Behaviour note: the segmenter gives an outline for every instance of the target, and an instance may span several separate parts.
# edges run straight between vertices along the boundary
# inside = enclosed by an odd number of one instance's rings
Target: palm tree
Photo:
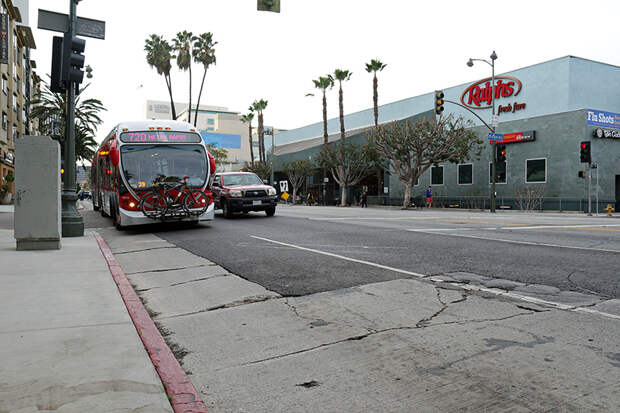
[[[204,69],[200,90],[196,106],[196,111],[194,119],[194,125],[196,128],[199,107],[207,70],[211,64],[216,64],[215,50],[214,47],[218,42],[213,42],[213,36],[211,32],[207,32],[199,35],[198,37],[194,37],[194,46],[192,53],[194,61],[203,65]]]
[[[324,144],[328,143],[327,118],[327,109],[326,90],[331,89],[334,85],[334,80],[332,76],[328,74],[326,77],[320,76],[318,80],[313,80],[316,89],[321,89],[323,94],[323,101],[322,99],[323,107],[323,118],[324,140]]]
[[[377,71],[382,71],[387,65],[383,63],[377,59],[371,59],[371,62],[366,64],[366,71],[369,73],[374,73],[373,80],[373,96],[374,116],[375,126],[378,126],[378,80],[376,75]]]
[[[103,124],[98,112],[107,110],[99,99],[82,99],[83,93],[89,84],[79,89],[75,101],[75,149],[76,161],[92,160],[97,146],[95,136],[98,126]],[[64,141],[65,126],[66,94],[52,92],[46,82],[42,81],[43,87],[30,103],[31,107],[31,116],[39,120],[42,135],[51,136],[61,142]],[[55,136],[52,121],[61,121],[61,136]]]
[[[241,120],[242,122],[247,123],[248,123],[249,129],[249,138],[250,152],[251,156],[250,163],[253,167],[254,163],[253,145],[252,134],[252,122],[254,117],[254,113],[250,111],[247,115],[242,115]]]
[[[334,73],[334,77],[339,83],[339,112],[341,135],[341,144],[344,145],[345,135],[344,119],[343,98],[342,81],[348,81],[353,73],[346,70],[336,69]]]
[[[259,146],[259,158],[261,162],[266,162],[264,139],[263,110],[267,108],[268,101],[263,99],[255,100],[250,107],[250,111],[254,111],[258,113],[258,124]]]
[[[191,69],[192,57],[192,48],[195,37],[193,36],[192,32],[188,32],[184,30],[183,32],[178,32],[177,37],[173,39],[173,49],[177,54],[173,57],[176,59],[178,68],[183,71],[189,70],[189,93],[188,116],[188,123],[191,122],[192,84],[192,73]]]
[[[156,69],[159,75],[163,75],[165,79],[167,88],[169,93],[172,113],[172,119],[176,121],[176,112],[173,98],[170,73],[171,67],[171,54],[172,48],[169,43],[160,36],[152,34],[145,41],[146,60],[150,67]]]
[[[373,72],[373,97],[374,117],[375,127],[378,127],[378,82],[376,73],[383,70],[386,66],[386,64],[383,64],[380,60],[376,59],[371,59],[370,63],[366,63],[366,71],[369,73]],[[378,166],[376,171],[377,181],[377,195],[381,195],[383,186],[382,184],[383,170],[382,168]],[[379,165],[379,159],[378,158],[376,164]]]

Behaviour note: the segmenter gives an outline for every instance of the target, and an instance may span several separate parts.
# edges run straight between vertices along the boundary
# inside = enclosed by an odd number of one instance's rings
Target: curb
[[[169,348],[134,290],[105,240],[99,235],[95,233],[95,238],[108,265],[111,274],[116,284],[135,327],[162,382],[171,405],[175,413],[207,413],[206,407],[200,396]]]

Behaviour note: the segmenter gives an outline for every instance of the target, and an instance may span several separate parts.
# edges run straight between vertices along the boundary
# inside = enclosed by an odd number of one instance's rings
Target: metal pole
[[[496,208],[495,194],[496,188],[496,146],[491,145],[492,168],[491,193],[491,201],[490,212],[495,214]],[[494,83],[495,76],[494,71],[494,59],[491,59],[492,75],[492,86],[491,90],[492,112],[491,121],[492,133],[494,134],[496,129],[494,119],[495,109],[494,94],[495,96]],[[497,143],[494,144],[497,145]]]
[[[589,164],[588,162],[588,216],[592,216],[591,209],[591,171],[592,171],[590,162]]]
[[[76,205],[77,198],[76,187],[76,183],[75,130],[74,126],[75,118],[75,84],[71,81],[66,87],[66,106],[64,156],[64,162],[65,172],[63,178],[64,187],[62,193],[62,237],[70,237],[83,236],[84,232],[84,226],[82,216],[77,212]],[[69,32],[71,40],[75,34],[77,20],[76,7],[79,0],[70,0]]]
[[[597,164],[596,175],[596,214],[598,217],[599,211],[599,173],[598,166]]]

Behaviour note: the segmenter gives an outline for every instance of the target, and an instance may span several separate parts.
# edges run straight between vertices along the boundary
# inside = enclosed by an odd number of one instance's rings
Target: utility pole
[[[592,216],[591,207],[591,190],[592,172],[591,163],[588,163],[588,216]]]
[[[62,193],[62,236],[69,237],[83,236],[84,232],[84,225],[82,216],[77,212],[76,205],[77,198],[76,187],[75,152],[75,130],[74,126],[75,118],[75,88],[78,83],[68,82],[66,90],[66,111],[64,153],[64,160],[65,172],[63,176],[63,181],[64,187]],[[70,4],[70,12],[68,22],[68,29],[69,39],[73,39],[76,31],[77,19],[76,8],[79,0],[69,0]],[[63,62],[65,65],[69,62]]]

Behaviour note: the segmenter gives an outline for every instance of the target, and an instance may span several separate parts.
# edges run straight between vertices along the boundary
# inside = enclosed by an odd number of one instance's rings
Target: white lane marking
[[[558,248],[562,248],[584,250],[592,251],[605,252],[620,253],[620,250],[607,249],[593,248],[577,246],[571,246],[555,244],[533,242],[514,240],[487,237],[470,235],[458,234],[446,234],[438,232],[435,232],[431,229],[427,230],[413,229],[406,229],[404,231],[425,233],[437,235],[442,235],[467,238],[480,239],[488,241],[493,241],[526,245],[541,246]],[[479,229],[478,227],[473,229]]]
[[[465,231],[478,230],[482,228],[476,228],[468,227],[466,228],[431,228],[419,229],[415,228],[407,229],[406,230],[411,232],[415,232],[446,231]],[[489,229],[497,229],[495,228],[486,228]]]
[[[620,224],[596,224],[592,225],[543,225],[535,226],[513,227],[501,227],[498,229],[554,229],[559,228],[563,229],[578,228],[586,228],[609,227],[619,227]]]
[[[496,289],[467,284],[453,283],[447,283],[466,290],[481,291],[491,293],[496,295],[509,297],[520,301],[524,301],[553,307],[560,310],[579,312],[602,316],[613,319],[620,320],[620,315],[617,315],[596,310],[589,308],[578,307],[536,298]],[[268,242],[302,250],[319,254],[325,255],[344,260],[358,263],[399,273],[410,275],[419,278],[427,277],[426,275],[383,265],[367,261],[352,258],[336,254],[274,240],[252,235],[250,237]],[[430,277],[429,280],[434,282],[443,281],[435,277]]]
[[[367,265],[400,273],[413,276],[420,278],[425,276],[425,275],[400,269],[366,261],[343,256],[336,254],[291,244],[273,240],[261,237],[251,235],[251,237],[257,239],[289,247],[311,252],[329,256],[340,259]]]

